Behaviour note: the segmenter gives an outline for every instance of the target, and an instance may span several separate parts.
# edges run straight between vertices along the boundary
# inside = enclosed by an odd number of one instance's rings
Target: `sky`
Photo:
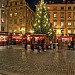
[[[38,2],[39,3],[40,0],[26,0],[26,1],[30,6],[33,10],[35,10],[35,6]],[[60,3],[64,0],[44,0],[45,2],[49,3],[49,1],[52,1]],[[70,1],[72,1],[72,0],[68,0]],[[67,0],[65,0],[67,1],[69,1]]]
[[[30,5],[30,7],[35,10],[35,6],[36,4],[39,3],[40,0],[26,0],[26,1]],[[44,0],[45,2],[49,3],[49,1],[51,1],[51,0]],[[58,2],[61,2],[62,0],[54,0],[54,1],[56,1],[56,2],[58,1]],[[53,1],[53,0],[52,0]]]

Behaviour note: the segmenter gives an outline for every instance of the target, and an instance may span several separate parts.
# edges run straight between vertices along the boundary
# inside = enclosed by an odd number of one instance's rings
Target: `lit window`
[[[64,26],[64,21],[59,21],[61,22],[61,26]]]
[[[68,12],[68,18],[71,18],[71,12]]]
[[[64,30],[61,30],[61,34],[64,34]]]
[[[64,18],[64,12],[61,12],[60,15],[61,18]]]
[[[17,27],[15,27],[14,30],[14,32],[17,32]]]
[[[4,4],[2,4],[2,7],[4,7]]]
[[[75,33],[75,28],[74,30],[74,35]]]
[[[17,16],[17,13],[14,13],[14,16]]]
[[[3,21],[1,22],[5,22],[5,18],[0,19]]]
[[[75,27],[75,19],[73,22],[73,23]]]
[[[57,26],[57,21],[55,19],[53,22],[54,26]]]
[[[56,18],[57,18],[57,13],[53,13],[53,17]]]
[[[68,21],[68,26],[71,26],[71,21]]]
[[[68,34],[71,34],[72,30],[71,32],[71,29],[68,29]]]
[[[12,17],[12,13],[10,13],[10,17]]]
[[[73,18],[75,18],[75,11],[73,14]]]
[[[17,10],[17,8],[14,9]]]

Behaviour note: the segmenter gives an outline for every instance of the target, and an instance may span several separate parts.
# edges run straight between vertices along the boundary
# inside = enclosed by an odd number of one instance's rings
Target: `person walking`
[[[34,51],[35,39],[36,38],[32,37],[31,42],[31,47],[32,51]]]
[[[41,45],[43,52],[44,50],[45,41],[44,37],[41,41]]]
[[[24,43],[25,50],[27,50],[27,38],[25,38]]]
[[[40,40],[38,38],[37,45],[38,52],[40,52]]]

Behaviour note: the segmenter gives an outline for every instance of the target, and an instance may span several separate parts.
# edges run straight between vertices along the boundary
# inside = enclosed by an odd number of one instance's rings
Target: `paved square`
[[[50,50],[43,52],[38,53],[37,51],[31,52],[33,51],[28,52],[30,51],[26,51],[23,49],[4,49],[6,50],[1,50],[0,53],[0,73],[4,73],[5,74],[0,74],[1,75],[75,75],[75,51],[73,50],[59,50],[61,51],[54,50]]]

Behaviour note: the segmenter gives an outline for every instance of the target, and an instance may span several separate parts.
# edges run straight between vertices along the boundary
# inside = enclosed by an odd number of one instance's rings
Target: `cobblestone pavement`
[[[40,53],[36,51],[33,52],[28,50],[28,51],[23,50],[25,49],[7,49],[5,50],[0,50],[0,75],[75,75],[75,51],[73,50],[58,50],[60,51],[54,50],[49,50],[44,52],[40,52]]]

